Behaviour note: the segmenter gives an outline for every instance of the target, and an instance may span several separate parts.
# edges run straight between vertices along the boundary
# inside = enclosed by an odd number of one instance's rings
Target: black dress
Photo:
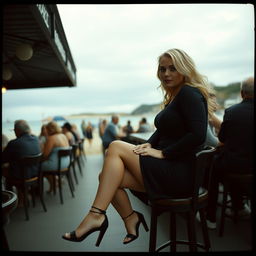
[[[171,103],[170,103],[160,112],[157,115],[154,122],[157,129],[147,142],[151,143],[152,147],[156,149],[161,149],[165,159],[160,159],[149,156],[140,156],[140,164],[147,196],[151,199],[173,197],[186,197],[191,193],[192,187],[192,182],[193,169],[195,165],[195,154],[201,149],[206,137],[208,117],[206,100],[198,89],[187,85],[184,85]]]

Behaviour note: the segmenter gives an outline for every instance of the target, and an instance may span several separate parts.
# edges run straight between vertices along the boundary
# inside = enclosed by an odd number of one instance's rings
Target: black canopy
[[[9,4],[3,6],[3,55],[2,59],[3,63],[3,69],[8,69],[12,74],[10,79],[2,81],[2,87],[9,89],[39,88],[48,87],[67,87],[76,86],[76,69],[63,28],[57,7],[56,5],[35,4],[31,5],[20,4],[20,5]],[[28,44],[32,46],[33,52],[33,56],[28,60],[24,61],[19,59],[15,54],[17,47],[22,44]]]

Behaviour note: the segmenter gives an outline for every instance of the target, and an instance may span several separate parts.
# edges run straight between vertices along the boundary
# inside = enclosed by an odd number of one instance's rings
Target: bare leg
[[[125,227],[127,231],[127,233],[136,235],[136,231],[135,228],[136,224],[138,221],[138,216],[135,214],[129,215],[133,212],[133,208],[132,207],[126,191],[123,189],[119,188],[116,192],[116,193],[111,203],[113,206],[117,211],[122,218],[127,217],[125,216],[131,215],[127,218],[125,218],[124,221]],[[126,242],[130,240],[132,238],[129,238],[125,237],[124,242]]]
[[[129,202],[127,207],[126,207],[120,211],[121,216],[125,217],[132,212],[129,200],[126,193],[121,190],[117,190],[120,188],[130,188],[135,189],[141,191],[145,191],[139,163],[139,156],[135,154],[132,150],[134,145],[119,141],[115,141],[110,145],[107,153],[105,159],[97,192],[93,205],[103,210],[107,209],[107,208],[113,199],[113,203],[120,209],[121,202],[120,198],[126,198],[125,200]],[[92,213],[89,212],[85,217],[76,230],[76,236],[79,237],[86,232],[92,228],[100,226],[104,219],[104,215]],[[128,218],[131,219],[136,219],[137,217],[134,213],[134,217]],[[65,237],[70,237],[69,233],[66,233]],[[122,206],[124,205],[122,202]]]
[[[51,193],[53,191],[53,187],[54,187],[53,183],[56,182],[55,177],[54,177],[51,175],[45,175],[45,176],[47,179],[49,183],[49,191],[48,189],[47,193]]]

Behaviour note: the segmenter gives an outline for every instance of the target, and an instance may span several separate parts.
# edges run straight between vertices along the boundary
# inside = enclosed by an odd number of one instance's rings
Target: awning
[[[22,4],[18,5],[8,4],[10,5],[4,5],[3,12],[3,72],[8,75],[3,76],[2,87],[9,89],[42,88],[45,87],[67,87],[76,86],[76,69],[63,28],[57,7],[56,5],[47,5],[43,4],[29,5]],[[28,60],[20,60],[16,54],[16,50],[22,44],[31,45],[33,50],[33,56]]]

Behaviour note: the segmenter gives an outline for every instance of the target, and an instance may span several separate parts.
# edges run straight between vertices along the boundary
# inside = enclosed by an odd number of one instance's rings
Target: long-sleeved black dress
[[[198,89],[185,84],[178,93],[172,102],[167,105],[155,118],[155,125],[157,129],[147,141],[151,144],[153,148],[162,150],[165,159],[160,159],[150,156],[140,156],[140,164],[146,191],[149,199],[172,197],[185,197],[191,194],[193,169],[195,165],[195,154],[201,149],[206,137],[207,125],[208,121],[207,106],[206,100]]]

